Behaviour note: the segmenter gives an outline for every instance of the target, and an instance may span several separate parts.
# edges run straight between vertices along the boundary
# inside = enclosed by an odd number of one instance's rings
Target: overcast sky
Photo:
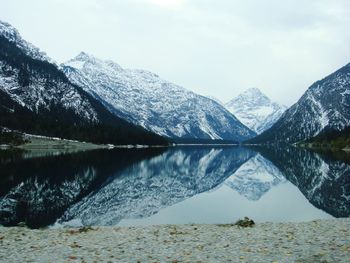
[[[25,39],[39,47],[55,60],[60,63],[74,57],[81,51],[85,51],[103,59],[111,59],[127,68],[141,68],[155,72],[163,78],[201,94],[215,96],[225,102],[250,87],[258,87],[274,100],[289,105],[294,104],[312,83],[350,62],[350,0],[344,0],[177,0],[4,0],[0,0],[0,19],[9,23],[16,27]]]

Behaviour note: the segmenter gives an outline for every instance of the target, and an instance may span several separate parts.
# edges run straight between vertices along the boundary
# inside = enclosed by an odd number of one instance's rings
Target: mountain
[[[34,59],[55,64],[56,63],[43,52],[38,48],[23,39],[17,29],[6,22],[0,21],[0,35],[5,38],[12,43],[26,55]]]
[[[259,134],[268,129],[280,118],[283,113],[287,108],[286,106],[273,102],[264,94],[260,90],[256,88],[251,88],[240,94],[235,98],[225,104],[225,107],[233,114],[244,124],[252,130]]]
[[[189,91],[179,86],[163,80],[157,75],[148,71],[124,69],[112,61],[108,60],[104,61],[95,57],[82,52],[73,59],[62,65],[63,70],[72,82],[83,87],[88,92],[105,105],[115,115],[163,136],[186,139],[192,138],[199,139],[221,139],[235,141],[241,141],[252,137],[256,134],[246,127],[221,105],[212,100]]]
[[[37,48],[23,39],[15,28],[5,22],[0,22],[0,126],[32,133],[103,143],[125,144],[132,143],[158,143],[165,144],[166,140],[111,114],[104,105],[78,86],[70,82],[64,74],[48,57]]]
[[[216,102],[221,105],[224,105],[224,103],[218,98],[214,96],[208,95],[204,96]]]
[[[286,180],[283,175],[278,168],[274,166],[271,162],[263,157],[259,153],[254,156],[245,163],[232,175],[225,181],[225,184],[235,191],[244,196],[249,200],[254,201],[258,200],[273,187],[285,182]]]
[[[350,126],[350,63],[342,68],[325,78],[314,83],[304,94],[299,101],[286,111],[283,115],[271,128],[249,142],[256,143],[286,142],[293,143],[303,141],[316,136],[321,132],[327,130],[336,130],[340,131]]]

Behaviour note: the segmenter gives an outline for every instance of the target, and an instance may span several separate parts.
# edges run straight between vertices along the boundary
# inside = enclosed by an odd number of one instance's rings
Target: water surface
[[[68,154],[46,154],[42,157],[37,153],[33,156],[27,152],[0,152],[0,224],[11,226],[24,221],[31,227],[39,227],[51,225],[129,225],[211,223],[230,223],[247,215],[257,221],[291,222],[306,221],[323,218],[346,217],[350,216],[350,167],[349,156],[344,153],[320,153],[293,148],[195,147],[183,147],[166,149],[130,149],[100,150]]]

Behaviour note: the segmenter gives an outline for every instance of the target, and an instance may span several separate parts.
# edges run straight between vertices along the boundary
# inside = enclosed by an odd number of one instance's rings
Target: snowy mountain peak
[[[4,37],[11,42],[16,44],[16,46],[22,50],[25,54],[39,60],[51,62],[49,63],[57,64],[43,52],[39,50],[40,49],[36,47],[30,43],[24,40],[16,28],[9,24],[0,20],[0,36]]]
[[[74,60],[85,61],[94,61],[97,59],[94,56],[87,53],[83,51],[79,53],[74,59]]]
[[[304,94],[299,101],[287,110],[276,124],[260,136],[254,139],[254,142],[288,142],[292,143],[302,141],[318,135],[321,132],[327,129],[340,131],[350,126],[350,113],[349,109],[350,101],[350,63],[325,78],[314,83]]]
[[[77,69],[81,70],[83,67],[87,67],[100,68],[105,70],[108,69],[108,71],[119,71],[123,70],[118,64],[111,60],[103,60],[96,57],[88,53],[82,51],[75,57],[64,64],[63,66],[68,66]]]
[[[13,36],[18,36],[19,34],[16,28],[15,28],[9,24],[0,20],[0,31],[2,35],[5,35],[5,33],[8,37]]]
[[[167,144],[167,141],[127,122],[123,119],[113,116],[109,110],[99,101],[69,81],[62,71],[48,59],[35,47],[22,39],[17,30],[8,24],[0,22],[0,106],[1,116],[0,120],[1,126],[30,133],[90,141],[100,143],[131,144]],[[81,53],[74,62],[88,58],[87,53]],[[72,67],[70,71],[76,71]]]
[[[271,100],[257,88],[250,88],[240,94],[235,98],[228,102],[228,105],[232,104],[236,104],[238,102],[248,103],[253,106],[260,105],[262,105],[271,104]]]
[[[223,106],[224,106],[224,104],[221,100],[214,96],[208,95],[206,97],[214,101]]]
[[[258,97],[256,96],[262,97],[266,97],[267,99],[267,96],[261,92],[261,90],[255,87],[251,87],[253,88],[250,88],[246,90],[242,93],[239,95],[243,96],[252,97]]]
[[[259,134],[271,127],[280,117],[287,108],[286,106],[273,102],[264,94],[257,88],[250,88],[237,96],[237,97],[225,104],[226,108],[232,113],[244,124],[251,129]]]
[[[91,56],[82,54],[62,65],[63,70],[72,82],[82,87],[88,92],[103,103],[112,113],[133,123],[141,126],[160,135],[174,138],[195,139],[220,139],[241,141],[252,137],[256,134],[241,123],[221,105],[207,98],[194,93],[182,87],[162,79],[156,74],[145,70],[123,69],[117,64],[109,60],[105,61],[95,58],[91,61]]]

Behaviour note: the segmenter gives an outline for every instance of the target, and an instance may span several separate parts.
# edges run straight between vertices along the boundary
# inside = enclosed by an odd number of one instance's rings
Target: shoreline
[[[316,150],[331,151],[335,152],[340,151],[349,152],[350,150],[350,146],[348,146],[334,147],[333,145],[329,144],[326,145],[324,144],[307,143],[297,143],[297,146],[303,149]]]
[[[350,262],[350,218],[345,219],[319,220],[309,222],[297,223],[259,223],[252,227],[244,228],[229,224],[223,225],[159,225],[140,227],[97,227],[46,229],[33,230],[23,227],[0,227],[0,261],[7,262],[145,262]]]

